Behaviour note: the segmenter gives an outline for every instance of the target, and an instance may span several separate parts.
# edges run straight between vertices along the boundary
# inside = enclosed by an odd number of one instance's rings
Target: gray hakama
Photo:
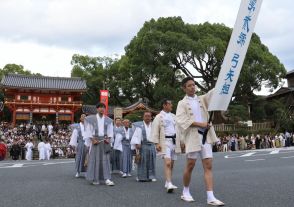
[[[132,170],[132,159],[133,161],[132,157],[133,157],[131,149],[130,141],[126,140],[122,143],[123,148],[122,157],[122,172],[128,174],[130,174]]]
[[[124,131],[122,143],[122,149],[123,147],[122,156],[122,169],[123,173],[130,174],[132,170],[133,156],[131,148],[131,144],[130,143],[133,133],[134,132],[132,128],[128,128],[129,135],[129,139],[126,138],[126,132]]]
[[[74,146],[75,146],[76,150],[75,161],[75,169],[77,173],[86,172],[85,161],[87,153],[87,147],[85,146],[85,142],[83,138],[84,132],[84,126],[81,122],[80,124],[76,124],[72,125],[73,132],[72,133],[71,139],[69,145]]]
[[[112,149],[112,156],[111,160],[113,161],[111,161],[112,167],[112,171],[121,171],[122,167],[121,168],[122,164],[122,152],[120,150]]]
[[[123,134],[124,131],[122,127],[114,127],[114,134],[113,145],[111,161],[112,167],[113,172],[118,171],[122,171],[122,142],[121,144],[122,140]]]
[[[111,179],[110,168],[110,151],[106,152],[105,149],[105,142],[103,141],[96,145],[92,145],[91,140],[94,136],[98,138],[98,140],[103,140],[106,136],[109,138],[113,137],[113,129],[112,120],[108,117],[104,116],[104,136],[97,136],[99,135],[98,128],[98,122],[97,117],[96,115],[92,115],[85,118],[85,138],[86,136],[88,142],[86,143],[90,145],[90,151],[89,156],[88,167],[86,175],[86,179],[90,181],[98,182],[99,181],[104,181],[108,179]]]
[[[87,169],[86,179],[90,181],[103,181],[107,179],[111,179],[110,168],[110,153],[105,153],[104,150],[104,143],[102,140],[102,142],[96,145],[92,145],[91,148],[89,158],[88,171]],[[100,137],[98,138],[102,139],[105,137]]]
[[[78,142],[77,146],[77,150],[75,158],[76,170],[76,172],[80,173],[82,172],[86,172],[85,161],[86,156],[87,152],[87,148],[84,143],[86,142],[83,139],[81,131],[79,129],[78,133],[78,137],[77,142]]]
[[[142,121],[141,123],[143,124],[137,123],[136,126],[141,128],[142,138],[141,147],[139,151],[141,158],[141,159],[137,166],[137,177],[139,181],[150,181],[151,179],[155,179],[155,175],[156,155],[156,149],[154,143],[151,142],[147,140],[146,130],[144,125]]]
[[[139,164],[138,165],[137,174],[138,172],[138,180],[143,181],[150,181],[151,179],[155,179],[155,174],[156,156],[156,152],[155,145],[152,143],[142,143],[140,151],[141,159]]]

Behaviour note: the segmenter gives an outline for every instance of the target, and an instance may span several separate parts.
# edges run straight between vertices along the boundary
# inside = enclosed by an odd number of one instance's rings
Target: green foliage
[[[228,112],[229,120],[229,121],[233,123],[237,123],[239,121],[247,121],[249,119],[248,108],[246,106],[242,105],[230,105],[229,108]]]
[[[125,55],[119,59],[104,57],[94,57],[74,55],[72,59],[72,77],[77,76],[85,79],[89,88],[88,93],[82,98],[86,104],[95,104],[99,98],[99,90],[105,88],[110,91],[110,105],[126,106],[137,101],[140,98],[147,98],[149,106],[160,109],[160,100],[164,98],[169,98],[173,100],[174,108],[176,108],[176,104],[184,95],[180,86],[180,82],[184,76],[192,76],[196,78],[198,87],[201,93],[206,92],[215,86],[215,83],[218,76],[232,31],[233,30],[222,24],[211,24],[207,22],[202,24],[188,24],[184,23],[181,17],[170,17],[147,21],[125,48]],[[254,90],[259,90],[264,82],[270,88],[275,89],[287,72],[276,56],[271,53],[256,34],[253,34],[240,76],[234,94],[234,100],[230,109],[231,120],[234,121],[251,119],[255,121],[263,121],[267,114],[265,110],[265,101],[256,99],[253,93]],[[252,110],[249,118],[248,107],[250,104]]]
[[[285,104],[285,100],[286,99],[282,98],[278,100],[277,99],[275,100],[270,101],[265,104],[265,111],[268,118],[269,119],[274,121],[276,127],[276,131],[283,132],[286,130],[294,130],[294,121],[292,116],[291,118],[291,114],[289,109]]]
[[[152,19],[143,26],[125,49],[130,62],[131,70],[136,71],[137,78],[143,80],[136,83],[136,88],[140,90],[143,96],[150,97],[151,103],[155,98],[149,95],[155,93],[154,87],[154,83],[157,82],[175,87],[181,74],[198,77],[197,81],[197,85],[199,89],[205,92],[213,88],[219,73],[231,34],[231,29],[222,24],[214,24],[206,23],[197,25],[185,24],[180,17],[170,17],[166,18],[160,18],[157,20]],[[254,34],[251,41],[234,95],[236,101],[241,101],[246,105],[253,95],[253,90],[260,90],[261,84],[265,83],[271,88],[276,88],[281,80],[286,75],[286,70],[277,57],[271,54],[266,46],[262,44],[258,36]],[[165,74],[165,78],[159,75],[161,73]]]
[[[142,121],[143,117],[142,119],[144,111],[137,111],[126,115],[125,117],[124,115],[124,119],[128,119],[133,123],[138,121]]]

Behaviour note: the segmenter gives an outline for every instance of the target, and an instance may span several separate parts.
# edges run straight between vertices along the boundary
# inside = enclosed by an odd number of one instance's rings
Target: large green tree
[[[74,54],[72,58],[71,63],[73,66],[73,68],[71,72],[71,76],[74,77],[80,77],[86,80],[87,85],[88,89],[86,94],[83,95],[83,100],[85,104],[96,104],[99,99],[99,91],[105,88],[106,87],[107,77],[107,73],[106,71],[108,67],[112,64],[112,59],[107,57],[93,57]]]
[[[169,17],[156,20],[153,19],[145,23],[137,34],[125,48],[127,56],[130,62],[131,69],[142,82],[137,82],[136,88],[140,88],[141,93],[145,96],[150,97],[151,101],[155,101],[155,95],[154,85],[159,84],[169,87],[175,87],[177,83],[178,71],[187,76],[191,76],[196,78],[198,87],[201,91],[205,92],[213,88],[219,73],[230,37],[233,30],[222,24],[213,24],[207,23],[195,25],[189,24],[185,24],[180,17]],[[249,102],[254,90],[260,90],[262,83],[266,83],[269,88],[276,88],[287,72],[276,56],[271,53],[266,46],[262,44],[259,37],[254,33],[247,53],[241,73],[234,95],[236,101]],[[160,73],[165,73],[165,78],[158,77]]]

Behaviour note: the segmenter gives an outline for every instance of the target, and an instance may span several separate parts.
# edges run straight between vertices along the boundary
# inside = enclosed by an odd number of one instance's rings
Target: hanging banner
[[[105,114],[107,117],[108,113],[108,90],[100,90],[100,102],[105,104],[106,107],[104,115]]]
[[[238,14],[230,40],[221,68],[217,81],[213,95],[208,108],[208,111],[226,111],[230,102],[243,64],[250,41],[256,22],[260,9],[263,0],[241,0],[241,3]]]

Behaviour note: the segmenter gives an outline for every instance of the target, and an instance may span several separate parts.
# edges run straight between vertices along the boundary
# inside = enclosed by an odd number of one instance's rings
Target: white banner
[[[210,104],[209,105],[208,111],[226,111],[231,100],[240,73],[251,38],[261,6],[263,0],[241,0],[241,3],[238,14],[230,40],[221,68]]]

